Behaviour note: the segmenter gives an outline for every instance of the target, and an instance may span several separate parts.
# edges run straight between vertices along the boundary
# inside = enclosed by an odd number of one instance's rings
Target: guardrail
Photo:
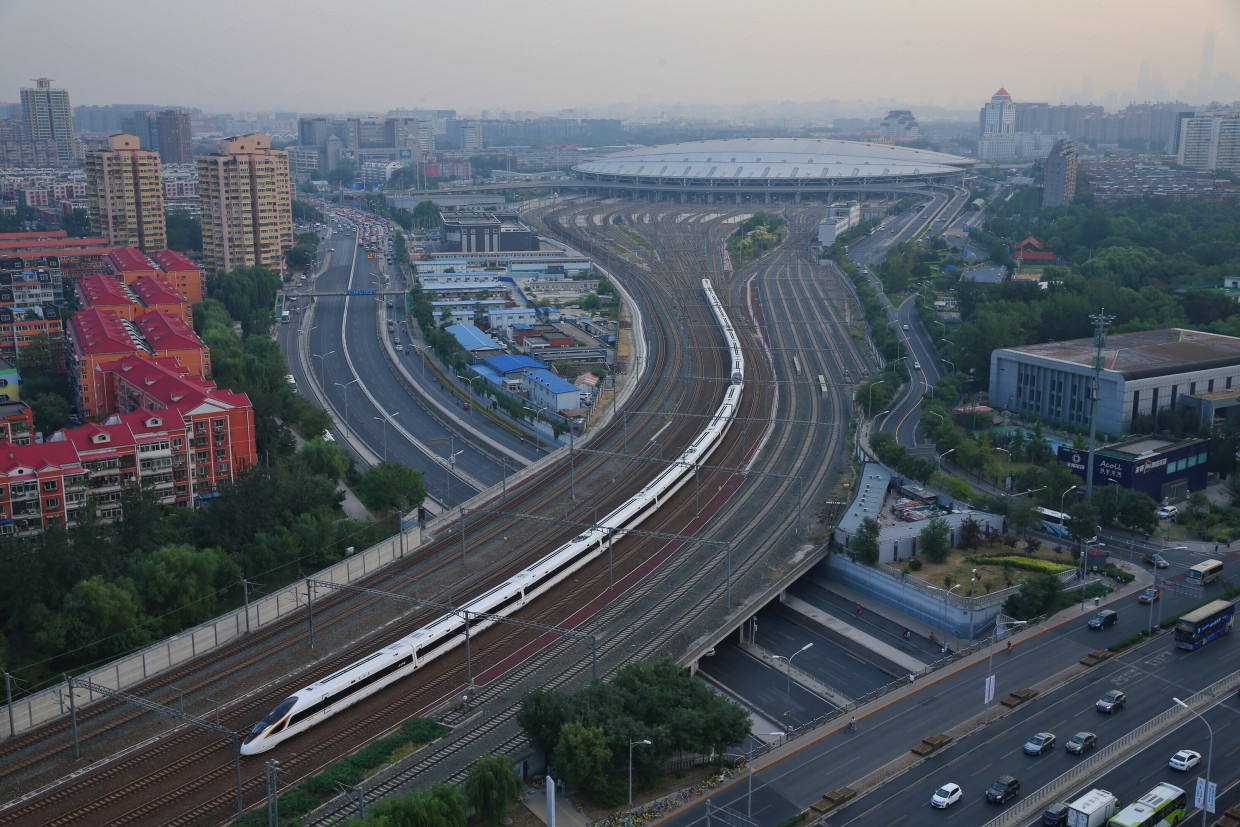
[[[306,606],[303,581],[299,581],[251,603],[100,667],[73,676],[113,690],[125,690],[202,655],[244,637],[253,631],[280,620]],[[421,529],[414,526],[313,575],[312,579],[341,583],[351,583],[398,559],[420,544]],[[59,718],[69,712],[65,687],[61,684],[14,701],[7,705],[8,716],[0,716],[0,735],[7,739]],[[86,704],[98,699],[93,693],[88,693]],[[79,711],[84,701],[75,698]]]
[[[1050,803],[1061,798],[1064,793],[1107,766],[1112,766],[1125,754],[1160,736],[1174,725],[1193,713],[1179,706],[1173,706],[1125,735],[1041,788],[1014,804],[997,817],[986,823],[983,827],[1006,827],[1027,822],[1030,816]],[[1231,694],[1240,684],[1240,672],[1235,672],[1187,699],[1185,703],[1191,708],[1206,704],[1222,695]]]

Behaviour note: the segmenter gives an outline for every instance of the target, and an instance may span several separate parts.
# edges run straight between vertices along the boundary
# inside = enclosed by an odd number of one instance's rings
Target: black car
[[[1045,827],[1066,827],[1069,813],[1068,805],[1063,803],[1057,803],[1049,806],[1043,813],[1041,823]]]
[[[1147,564],[1152,565],[1156,568],[1161,569],[1169,568],[1169,563],[1161,554],[1153,553],[1143,553],[1142,558],[1143,562]]]
[[[995,781],[986,791],[986,799],[993,803],[1004,804],[1012,800],[1020,794],[1020,781],[1011,775],[1004,775]]]
[[[1095,630],[1100,630],[1116,624],[1118,619],[1118,612],[1111,610],[1102,610],[1095,614],[1088,622],[1088,628]]]
[[[1096,746],[1097,736],[1092,732],[1085,731],[1076,733],[1065,745],[1067,752],[1074,754],[1083,754],[1089,750]]]

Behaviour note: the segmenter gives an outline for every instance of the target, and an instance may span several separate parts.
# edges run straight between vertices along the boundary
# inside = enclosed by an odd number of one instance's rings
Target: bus
[[[1187,582],[1198,585],[1204,585],[1220,578],[1223,573],[1224,565],[1221,561],[1210,559],[1189,568],[1186,573]]]
[[[1222,600],[1215,600],[1180,617],[1175,626],[1174,635],[1175,647],[1184,649],[1194,650],[1230,632],[1234,625],[1235,604]]]
[[[1071,519],[1068,514],[1043,507],[1034,507],[1033,510],[1038,516],[1041,521],[1043,530],[1055,536],[1068,540],[1072,539],[1068,531],[1067,526]],[[1098,539],[1097,534],[1085,540],[1087,544],[1097,543]]]
[[[1161,825],[1175,825],[1183,819],[1187,806],[1187,796],[1185,790],[1166,783],[1161,783],[1112,817],[1107,827],[1161,827]]]

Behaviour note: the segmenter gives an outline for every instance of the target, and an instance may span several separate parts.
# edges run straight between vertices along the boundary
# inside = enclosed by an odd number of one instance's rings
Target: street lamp
[[[380,417],[371,416],[376,421],[380,421],[383,423],[384,441],[384,447],[383,452],[384,460],[386,461],[388,457],[387,452],[387,440],[386,427],[389,416],[394,417],[399,415],[399,411],[389,414],[385,411],[383,411],[384,416]]]
[[[328,379],[325,369],[325,358],[336,353],[337,352],[333,350],[323,354],[319,354],[311,353],[312,358],[317,357],[320,359],[320,371],[323,375],[325,379]]]
[[[885,380],[877,380],[870,383],[868,390],[868,394],[866,411],[868,415],[872,415],[872,392],[875,386],[879,384],[885,384]]]
[[[812,640],[796,652],[786,658],[787,664],[787,675],[786,694],[789,713],[791,710],[791,699],[790,695],[791,685],[792,660],[799,654],[813,647]],[[779,659],[785,659],[780,656],[773,656]]]
[[[938,455],[936,462],[939,467],[940,472],[942,469],[942,462],[943,458],[949,454],[954,452],[957,448],[952,448]]]
[[[992,668],[994,644],[998,639],[1000,630],[1027,626],[1027,621],[1012,620],[1014,621],[997,621],[992,643],[988,656],[987,672],[984,693],[984,705],[985,709],[984,724],[989,724],[989,703],[991,699],[990,694],[993,690],[993,680]]]
[[[647,739],[629,742],[629,797],[628,812],[632,812],[632,754],[634,745],[651,745],[651,741]]]
[[[1064,500],[1067,494],[1079,487],[1078,485],[1073,485],[1062,493],[1061,495],[1060,522],[1062,528],[1064,525]]]
[[[346,389],[351,385],[360,381],[360,376],[343,384],[336,382],[335,385],[342,388],[342,392],[344,393],[345,407],[345,421],[346,429],[349,430],[350,428],[348,412],[348,402],[349,396]]]
[[[752,820],[753,764],[753,756],[754,744],[751,742],[761,742],[757,734],[751,732],[746,734],[746,741],[749,745],[746,758],[748,770],[747,813],[747,817]],[[761,733],[761,735],[768,737],[783,737],[787,734],[783,731],[777,732]]]
[[[947,637],[950,630],[947,624],[946,616],[946,612],[948,600],[948,596],[956,589],[961,587],[963,583],[957,583],[949,588],[943,599],[943,621],[944,639],[943,644],[944,650],[946,650],[947,642]]]
[[[1209,735],[1209,744],[1208,749],[1206,774],[1205,778],[1207,791],[1206,801],[1203,801],[1202,812],[1202,823],[1203,827],[1207,825],[1208,821],[1209,811],[1207,806],[1210,781],[1213,746],[1213,731],[1207,720],[1199,713],[1190,707],[1184,702],[1178,698],[1173,697],[1173,701],[1179,706],[1187,710],[1202,721],[1206,725]]]
[[[951,366],[952,371],[955,372],[956,370],[955,363],[945,358],[941,358],[941,361],[946,364]]]
[[[485,382],[485,378],[480,376],[465,377],[465,375],[457,374],[457,378],[466,382],[472,398],[473,398],[476,406],[478,400],[478,396],[472,387],[472,382],[476,380],[481,380]]]

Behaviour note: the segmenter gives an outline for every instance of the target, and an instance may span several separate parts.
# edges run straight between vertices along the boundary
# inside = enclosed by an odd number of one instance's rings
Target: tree
[[[175,209],[166,212],[166,227],[167,243],[169,248],[182,253],[196,253],[202,251],[202,229],[201,220],[193,216],[185,210]]]
[[[1065,527],[1069,535],[1079,543],[1096,536],[1099,519],[1099,512],[1097,508],[1084,501],[1075,503],[1068,511],[1068,519]]]
[[[140,622],[140,605],[129,583],[111,583],[97,575],[89,579],[81,581],[66,595],[60,614],[65,628],[65,645],[71,649],[78,649],[89,659],[113,656],[147,642],[151,637]]]
[[[392,509],[406,510],[421,505],[427,493],[421,473],[395,461],[385,460],[367,471],[354,488],[356,494],[371,511],[381,511]]]
[[[984,533],[980,522],[971,516],[968,516],[960,523],[959,546],[966,549],[975,550],[982,544],[984,537]]]
[[[506,816],[508,808],[519,801],[522,790],[522,783],[516,772],[512,759],[506,755],[492,754],[478,759],[471,768],[465,784],[465,795],[471,809],[484,823],[498,827]]]
[[[561,728],[560,737],[555,750],[555,767],[567,785],[580,788],[592,794],[603,791],[612,757],[602,726],[586,726],[577,721],[569,721]]]
[[[879,560],[879,536],[881,528],[877,520],[867,516],[862,521],[850,544],[853,558],[858,562],[868,565],[876,565]]]
[[[1005,601],[1003,610],[1008,616],[1021,620],[1029,620],[1039,616],[1052,614],[1060,609],[1066,602],[1062,581],[1055,575],[1044,574],[1028,578],[1021,585],[1016,593],[1012,595]]]
[[[442,782],[426,790],[415,790],[405,795],[395,796],[384,799],[370,809],[366,819],[362,824],[378,827],[467,827],[466,798],[454,784]]]
[[[169,634],[213,616],[216,611],[216,595],[221,588],[240,579],[240,570],[220,549],[208,548],[199,550],[187,544],[166,546],[130,561],[129,570],[147,613],[161,618],[164,632]]]
[[[351,183],[356,180],[358,171],[358,165],[355,159],[349,158],[341,158],[335,167],[328,173],[327,178],[328,182],[334,184],[346,184]]]
[[[439,207],[432,201],[426,200],[418,203],[413,210],[413,219],[414,225],[421,229],[428,229],[437,226],[441,220]]]
[[[930,519],[925,527],[919,533],[919,542],[921,550],[930,561],[936,563],[942,563],[947,560],[950,549],[950,528],[945,519],[936,516]]]
[[[960,477],[950,476],[946,481],[946,487],[949,493],[955,500],[968,503],[973,501],[975,497],[975,491],[969,483]]]
[[[334,482],[343,479],[350,465],[350,457],[335,442],[329,442],[321,437],[317,437],[305,443],[300,453],[301,458],[307,469],[311,473],[329,478]]]
[[[42,393],[31,399],[30,406],[34,415],[35,427],[47,437],[68,425],[69,406],[65,399],[55,393]]]
[[[1009,528],[1019,532],[1023,535],[1027,530],[1038,522],[1038,516],[1029,502],[1025,498],[1019,497],[1009,498],[1008,518]]]
[[[89,213],[86,209],[74,208],[71,214],[62,216],[61,226],[66,232],[68,236],[77,238],[90,236],[92,231]]]

